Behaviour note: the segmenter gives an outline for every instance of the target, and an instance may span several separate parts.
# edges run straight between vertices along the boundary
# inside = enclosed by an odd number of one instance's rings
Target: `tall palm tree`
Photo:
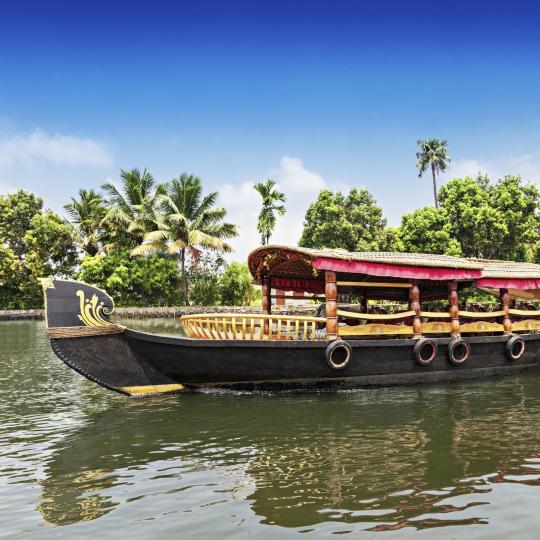
[[[166,193],[166,186],[155,182],[154,178],[146,169],[141,173],[139,169],[135,168],[129,171],[121,170],[122,187],[120,191],[113,183],[103,183],[102,188],[108,196],[109,210],[104,218],[103,223],[108,225],[118,235],[127,235],[130,240],[136,244],[142,244],[145,233],[155,229],[155,222],[154,218],[156,210],[160,202],[160,197]]]
[[[267,245],[276,225],[276,212],[283,217],[286,211],[284,204],[277,204],[286,202],[285,194],[275,189],[277,184],[273,179],[267,179],[267,181],[255,183],[253,188],[262,196],[262,207],[258,217],[257,229],[261,236],[261,245]]]
[[[433,189],[434,193],[435,207],[438,208],[438,202],[436,176],[441,172],[446,170],[450,161],[446,140],[432,139],[418,140],[417,143],[420,149],[416,154],[417,160],[417,167],[419,170],[419,177],[422,177],[430,166],[433,179]]]
[[[93,190],[79,189],[79,199],[71,198],[71,202],[64,207],[74,227],[78,244],[83,251],[92,256],[98,254],[102,248],[103,232],[102,223],[107,211],[104,201],[100,194]]]
[[[144,235],[144,242],[133,249],[132,254],[137,255],[159,252],[165,253],[178,259],[184,288],[184,300],[187,305],[189,301],[189,286],[186,271],[187,255],[196,255],[201,248],[231,252],[233,248],[225,241],[238,235],[236,225],[224,222],[227,210],[215,206],[218,193],[213,192],[203,197],[202,181],[198,177],[184,173],[169,183],[166,194],[162,196],[159,211],[154,214],[155,230],[148,232]]]

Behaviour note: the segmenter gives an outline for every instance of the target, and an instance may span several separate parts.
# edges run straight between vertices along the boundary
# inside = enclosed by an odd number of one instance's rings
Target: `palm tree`
[[[426,171],[430,166],[432,172],[435,207],[438,208],[438,202],[436,176],[441,172],[446,170],[450,161],[446,140],[432,139],[418,140],[417,143],[420,149],[416,154],[417,160],[417,167],[419,170],[419,177],[422,177]]]
[[[201,249],[219,250],[231,253],[232,247],[225,241],[238,235],[236,225],[225,223],[226,209],[215,206],[218,193],[213,192],[203,197],[202,192],[202,183],[199,177],[184,173],[169,183],[166,194],[162,196],[159,211],[154,214],[155,230],[148,232],[144,235],[144,242],[133,249],[132,255],[160,252],[176,257],[179,261],[181,275],[184,286],[184,300],[187,305],[189,301],[189,288],[186,270],[187,255],[196,256]]]
[[[257,229],[261,236],[261,245],[267,245],[271,235],[275,228],[276,222],[276,217],[275,212],[282,216],[286,213],[284,204],[277,204],[286,202],[286,198],[284,193],[276,190],[276,183],[273,179],[268,179],[264,182],[259,182],[254,185],[254,189],[262,196],[262,207],[258,217]]]
[[[129,171],[122,170],[120,175],[122,182],[121,190],[111,183],[102,184],[102,188],[108,196],[109,209],[102,223],[109,225],[117,235],[127,235],[132,243],[141,244],[145,233],[155,229],[155,213],[160,201],[160,197],[166,193],[166,186],[161,184],[157,185],[153,177],[146,169],[142,172],[135,168]]]
[[[64,207],[74,227],[77,240],[81,249],[89,255],[93,256],[97,254],[101,251],[102,247],[103,234],[102,223],[107,211],[104,201],[100,194],[93,190],[79,189],[79,199],[71,198],[71,202]]]

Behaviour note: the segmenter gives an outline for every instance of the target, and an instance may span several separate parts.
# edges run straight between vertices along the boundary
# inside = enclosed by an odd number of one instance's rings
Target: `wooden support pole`
[[[363,314],[368,312],[368,305],[367,292],[365,288],[362,288],[360,293],[360,297],[359,301],[360,305],[360,310]]]
[[[510,296],[507,288],[501,288],[500,291],[501,306],[501,310],[504,311],[503,322],[503,326],[504,334],[512,334],[512,324],[509,311],[510,300]]]
[[[325,289],[326,305],[325,309],[326,319],[326,340],[334,340],[338,338],[338,328],[337,305],[337,295],[336,272],[326,270],[325,273]]]
[[[420,293],[419,288],[416,282],[414,282],[410,290],[409,297],[409,309],[415,312],[413,323],[413,339],[418,339],[422,337],[421,309],[420,304]]]
[[[271,290],[270,281],[269,277],[265,276],[262,279],[262,312],[265,314],[271,314]],[[263,326],[263,331],[266,336],[269,331],[269,321],[265,318]]]
[[[448,284],[449,295],[448,296],[449,308],[449,312],[451,319],[451,338],[460,338],[460,334],[459,311],[458,304],[457,281],[450,281]]]

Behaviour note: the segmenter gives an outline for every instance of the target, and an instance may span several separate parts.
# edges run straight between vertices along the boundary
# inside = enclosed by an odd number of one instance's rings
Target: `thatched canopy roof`
[[[267,276],[275,288],[320,292],[324,279],[324,270],[331,270],[337,273],[340,280],[364,280],[385,282],[415,280],[424,282],[430,288],[431,283],[437,290],[442,289],[443,281],[456,280],[462,284],[478,282],[479,285],[488,286],[527,288],[531,289],[540,288],[540,264],[474,259],[432,254],[385,252],[349,252],[337,249],[314,249],[274,245],[256,248],[248,257],[249,270],[258,284]]]

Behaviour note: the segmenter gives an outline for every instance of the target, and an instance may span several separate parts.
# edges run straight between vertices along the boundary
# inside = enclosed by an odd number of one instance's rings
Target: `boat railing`
[[[344,337],[361,337],[381,335],[394,336],[413,336],[412,320],[416,314],[412,310],[391,314],[373,314],[352,312],[338,309],[337,314],[343,319],[351,319],[358,320],[361,324],[353,325],[340,325],[339,334]],[[479,334],[504,332],[504,327],[501,320],[507,313],[503,310],[485,312],[471,311],[459,311],[458,316],[460,324],[459,331],[464,334]],[[420,315],[421,319],[421,334],[426,335],[448,335],[452,333],[451,317],[449,313],[442,312],[422,311]],[[540,332],[540,311],[509,309],[508,313],[512,320],[511,332]]]
[[[198,339],[227,340],[302,340],[307,341],[324,340],[326,319],[322,317],[284,315],[225,313],[183,315],[180,320],[186,336]],[[339,324],[339,335],[343,337],[357,338],[382,335],[404,337],[412,337],[415,311],[411,310],[390,314],[360,313],[338,309],[337,314],[340,319],[358,320],[358,325]],[[459,311],[459,333],[471,335],[475,334],[501,333],[505,330],[501,321],[505,314],[504,310],[487,312]],[[421,311],[421,335],[450,335],[452,331],[451,316],[447,312]],[[540,332],[540,311],[509,309],[508,312],[512,319],[512,332]]]
[[[225,340],[297,340],[312,341],[325,339],[324,326],[327,320],[321,317],[257,314],[212,313],[214,314],[202,314],[186,315],[179,318],[186,336],[198,339]]]

